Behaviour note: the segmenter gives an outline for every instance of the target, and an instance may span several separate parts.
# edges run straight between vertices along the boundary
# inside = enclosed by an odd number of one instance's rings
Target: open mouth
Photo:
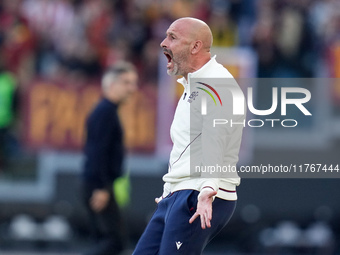
[[[169,67],[171,65],[172,59],[173,59],[171,54],[169,52],[165,51],[163,52],[166,57],[167,57],[168,63],[167,67]]]

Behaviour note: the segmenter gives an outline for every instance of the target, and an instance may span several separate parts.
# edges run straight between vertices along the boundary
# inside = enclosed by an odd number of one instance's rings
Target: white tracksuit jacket
[[[178,103],[170,131],[173,147],[170,156],[168,173],[163,176],[164,188],[162,197],[166,196],[170,193],[180,190],[189,189],[200,191],[204,188],[209,187],[217,191],[216,197],[227,200],[237,200],[236,188],[240,183],[240,179],[236,172],[226,171],[227,172],[217,171],[217,165],[223,167],[235,170],[240,147],[243,127],[242,123],[245,121],[245,115],[233,115],[233,102],[231,90],[224,89],[221,85],[228,83],[231,89],[241,91],[235,80],[226,68],[217,62],[213,56],[211,60],[198,70],[188,74],[188,81],[182,78],[177,81],[184,86],[184,91]],[[202,116],[202,100],[206,101],[206,114]],[[216,119],[223,120],[223,124],[213,125]],[[205,171],[211,166],[216,167],[214,171]],[[201,81],[211,86],[209,87],[202,85]],[[242,91],[241,96],[244,98]]]

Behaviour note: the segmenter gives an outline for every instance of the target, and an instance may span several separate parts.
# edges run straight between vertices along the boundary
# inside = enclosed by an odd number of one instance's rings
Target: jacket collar
[[[208,62],[199,69],[191,73],[188,73],[188,80],[190,80],[190,78],[202,77],[210,67],[216,63],[216,55],[214,55]],[[186,90],[188,87],[188,81],[183,77],[181,78],[180,78],[176,81],[183,85]]]

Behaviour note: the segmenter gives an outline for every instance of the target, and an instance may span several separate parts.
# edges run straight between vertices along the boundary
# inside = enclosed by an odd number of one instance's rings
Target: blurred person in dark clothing
[[[114,180],[122,175],[122,167],[124,156],[123,132],[117,110],[120,104],[128,98],[137,88],[137,82],[138,76],[135,68],[131,63],[122,62],[105,72],[102,79],[102,85],[103,97],[89,116],[86,125],[87,131],[87,135],[85,147],[85,153],[86,159],[83,173],[84,187],[84,193],[86,202],[86,206],[89,212],[93,233],[97,243],[91,251],[87,252],[88,255],[111,255],[118,254],[123,250],[126,237],[124,233],[121,215],[113,193],[113,184]]]

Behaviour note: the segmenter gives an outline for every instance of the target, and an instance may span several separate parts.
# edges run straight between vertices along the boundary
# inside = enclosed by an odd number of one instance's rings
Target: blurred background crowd
[[[153,1],[147,0],[136,1],[132,0],[99,0],[2,0],[0,6],[0,47],[2,68],[13,73],[22,87],[36,75],[56,79],[63,77],[77,80],[81,79],[98,78],[104,69],[121,59],[130,60],[139,67],[143,83],[155,83],[157,72],[158,48],[168,26],[177,18],[185,16],[192,16],[206,21],[210,26],[214,35],[214,46],[227,47],[242,46],[251,47],[258,53],[258,77],[312,77],[317,75],[319,59],[331,58],[330,49],[333,44],[338,43],[340,31],[340,13],[339,0],[305,0],[301,1],[285,0],[281,1],[265,0],[233,0],[229,1],[215,0],[210,1],[200,0]],[[330,70],[330,75],[334,75],[336,70]]]
[[[6,170],[9,168],[19,168],[20,178],[30,172],[30,178],[40,179],[36,154],[33,154],[33,161],[29,150],[25,151],[23,139],[27,123],[42,123],[34,122],[34,116],[47,116],[48,112],[31,112],[31,115],[24,112],[33,105],[25,103],[27,94],[35,96],[39,103],[34,109],[41,109],[48,104],[44,100],[48,97],[51,105],[58,105],[61,114],[63,102],[75,102],[67,98],[59,104],[53,101],[53,95],[62,95],[54,88],[51,93],[38,86],[38,94],[33,93],[32,87],[38,80],[48,81],[50,84],[66,84],[76,89],[92,84],[98,87],[100,78],[104,70],[120,60],[128,60],[136,65],[139,74],[139,84],[144,96],[139,96],[133,108],[129,108],[131,113],[139,122],[128,122],[137,125],[138,134],[157,144],[156,130],[146,120],[151,120],[156,126],[157,114],[156,111],[157,92],[160,76],[160,43],[164,39],[165,32],[174,19],[191,15],[204,21],[210,26],[214,37],[213,47],[230,48],[245,48],[253,52],[256,57],[255,78],[340,78],[340,0],[0,0],[0,190],[3,183],[11,185],[17,178]],[[271,252],[279,254],[281,247],[289,248],[289,254],[333,254],[336,235],[340,232],[339,227],[330,228],[328,222],[339,223],[339,217],[335,217],[340,206],[332,207],[339,196],[335,191],[329,204],[324,196],[325,204],[311,205],[316,202],[308,189],[317,190],[316,187],[329,189],[338,185],[334,179],[325,185],[315,181],[310,185],[300,180],[284,184],[280,190],[281,180],[272,181],[269,185],[264,180],[248,180],[240,191],[242,197],[235,222],[230,228],[240,232],[231,250],[235,252],[241,248],[252,251],[260,244]],[[254,154],[255,161],[272,160],[281,164],[282,155],[285,160],[293,158],[295,160],[323,159],[327,163],[339,153],[339,144],[322,153],[324,147],[315,147],[315,152],[286,150],[281,147],[258,149],[255,142]],[[147,215],[153,209],[153,196],[156,188],[161,188],[161,174],[166,171],[166,165],[157,174],[148,177],[149,168],[153,168],[144,161],[135,164],[146,172],[134,184],[135,190],[142,187],[139,182],[149,183],[149,189],[132,194],[132,198]],[[19,207],[12,207],[10,199],[0,194],[0,247],[6,224],[17,214],[28,211],[21,203]],[[327,103],[336,105],[332,111],[340,112],[340,85],[339,82],[332,89],[327,88]],[[58,178],[62,181],[57,185],[56,192],[67,200],[69,197],[66,192],[73,184],[69,180]],[[282,204],[276,201],[271,207],[260,198],[263,194],[275,196],[273,190],[280,193]],[[297,221],[275,225],[281,216],[293,214]],[[293,197],[305,203],[300,213],[297,201],[292,211],[286,211]],[[261,211],[271,212],[272,220],[259,225],[252,225],[265,217]],[[64,226],[60,219],[53,218],[46,223],[53,229],[56,226]],[[44,218],[51,210],[43,213],[41,207],[30,214]],[[29,135],[38,137],[40,128],[32,124],[29,129],[38,130]],[[152,156],[154,145],[143,152]],[[140,216],[132,213],[133,225]],[[135,232],[136,239],[145,223]],[[321,116],[329,114],[327,109],[320,113]],[[302,211],[315,216],[302,216]],[[18,219],[28,224],[25,216]],[[38,153],[49,147],[39,147]],[[12,166],[8,167],[8,159],[12,159]],[[138,199],[150,198],[150,203]],[[74,119],[75,115],[65,117],[68,120]],[[326,189],[322,194],[331,196]],[[141,114],[133,115],[131,109]],[[55,130],[56,141],[60,138]],[[63,148],[67,155],[69,148]],[[232,235],[225,233],[232,241]],[[77,129],[84,123],[76,124]],[[287,185],[292,191],[286,192]],[[69,238],[70,232],[68,229],[66,237]],[[250,231],[240,230],[240,226]],[[41,158],[50,158],[44,154]],[[302,222],[303,230],[298,226]],[[241,242],[247,242],[243,248]],[[79,146],[76,151],[81,154]],[[32,173],[26,169],[34,169]],[[323,133],[317,132],[323,138]],[[268,160],[268,153],[272,153]]]

